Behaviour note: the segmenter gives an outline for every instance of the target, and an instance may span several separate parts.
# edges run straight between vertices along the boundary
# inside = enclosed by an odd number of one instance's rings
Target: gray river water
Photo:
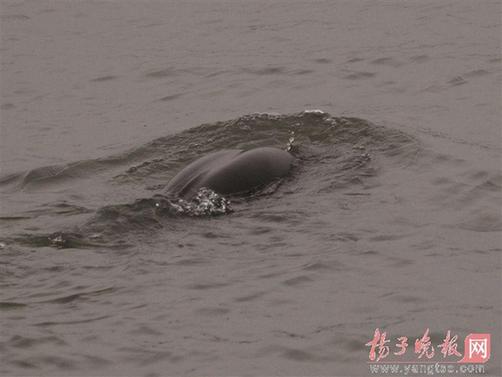
[[[377,327],[386,331],[393,347],[398,336],[408,336],[410,346],[403,360],[419,361],[413,351],[414,342],[429,327],[433,344],[440,344],[448,330],[458,335],[459,351],[464,351],[463,339],[470,333],[491,333],[491,358],[485,365],[486,375],[501,375],[501,260],[502,242],[501,105],[502,101],[501,8],[500,1],[140,1],[0,1],[1,70],[0,212],[0,376],[203,376],[359,376],[370,375],[368,343]],[[164,189],[170,178],[191,161],[222,148],[285,147],[293,134],[293,171],[280,182],[250,196],[230,198],[232,213],[166,212]]]

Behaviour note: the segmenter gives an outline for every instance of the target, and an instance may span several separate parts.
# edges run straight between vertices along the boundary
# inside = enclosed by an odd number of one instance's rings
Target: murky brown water
[[[485,371],[492,375],[501,375],[501,133],[501,6],[499,1],[318,1],[186,2],[2,1],[0,6],[1,122],[0,374],[61,376],[153,375],[369,375],[367,345],[377,327],[385,329],[393,341],[401,334],[410,337],[407,361],[414,358],[412,343],[430,327],[434,341],[441,340],[449,329],[462,340],[468,333],[492,333],[492,354]],[[151,199],[184,164],[209,152],[228,147],[285,146],[292,129],[296,134],[298,164],[291,176],[272,193],[248,200],[236,200],[232,214],[210,218],[160,216],[153,208]],[[61,231],[73,241],[60,249],[47,236]],[[244,116],[258,112],[293,114],[288,116]],[[304,109],[320,109],[330,114],[301,113]],[[203,123],[211,124],[188,133],[182,131]]]

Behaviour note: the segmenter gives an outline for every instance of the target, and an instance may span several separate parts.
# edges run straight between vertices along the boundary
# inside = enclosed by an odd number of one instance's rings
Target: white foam
[[[308,114],[325,114],[327,113],[319,109],[307,109],[303,111],[303,113]]]

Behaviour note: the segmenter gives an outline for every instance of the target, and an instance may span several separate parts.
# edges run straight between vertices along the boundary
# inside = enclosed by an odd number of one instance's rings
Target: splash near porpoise
[[[37,168],[26,172],[11,174],[0,179],[0,188],[21,195],[26,191],[40,191],[50,187],[74,192],[90,181],[94,187],[100,187],[104,197],[109,198],[111,192],[117,204],[91,199],[76,203],[73,198],[63,198],[54,203],[43,203],[38,214],[57,213],[62,206],[65,214],[86,215],[87,220],[69,230],[59,230],[38,234],[25,234],[9,237],[6,241],[36,246],[87,247],[135,243],[135,234],[146,235],[165,229],[175,230],[178,218],[211,217],[241,210],[243,201],[258,200],[264,196],[274,198],[280,205],[282,196],[294,193],[302,203],[321,193],[337,193],[361,188],[366,189],[377,179],[381,170],[390,168],[394,164],[409,163],[420,147],[414,138],[400,131],[376,125],[358,118],[334,117],[318,109],[289,115],[273,114],[250,114],[233,120],[201,125],[176,134],[163,137],[118,155],[55,166]],[[149,198],[131,200],[131,192],[137,192],[140,197],[150,192]]]

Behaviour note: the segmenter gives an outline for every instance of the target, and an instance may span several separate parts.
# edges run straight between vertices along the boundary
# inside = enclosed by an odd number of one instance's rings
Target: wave
[[[317,109],[289,115],[261,113],[245,115],[236,119],[201,125],[176,134],[162,137],[123,153],[104,158],[74,162],[65,165],[44,167],[0,177],[0,189],[11,193],[42,192],[49,186],[64,190],[70,188],[74,194],[84,190],[89,185],[102,187],[102,201],[93,197],[91,203],[64,202],[66,206],[85,209],[92,214],[84,224],[68,231],[59,230],[41,235],[21,235],[8,240],[35,246],[78,247],[112,246],[134,243],[137,234],[151,234],[162,228],[173,228],[173,219],[181,216],[204,217],[231,213],[232,209],[249,208],[245,203],[263,196],[275,196],[279,207],[283,195],[295,195],[299,203],[306,202],[317,193],[343,192],[348,195],[362,195],[377,183],[375,179],[387,169],[413,164],[420,150],[420,143],[413,137],[400,131],[376,125],[362,119],[350,117],[334,117]],[[244,198],[225,198],[210,190],[201,191],[192,202],[188,202],[165,197],[163,191],[167,183],[182,167],[205,154],[224,149],[249,149],[264,146],[271,146],[289,150],[295,157],[294,168],[288,177]],[[151,196],[124,204],[107,204],[106,200],[115,192],[127,192],[124,198],[151,191]],[[61,207],[61,203],[53,204],[44,203],[39,212],[51,212],[50,205]],[[54,216],[63,216],[60,211],[51,211]],[[31,211],[16,216],[30,216]],[[128,241],[124,241],[124,233],[130,236]],[[121,194],[115,196],[120,200]]]

